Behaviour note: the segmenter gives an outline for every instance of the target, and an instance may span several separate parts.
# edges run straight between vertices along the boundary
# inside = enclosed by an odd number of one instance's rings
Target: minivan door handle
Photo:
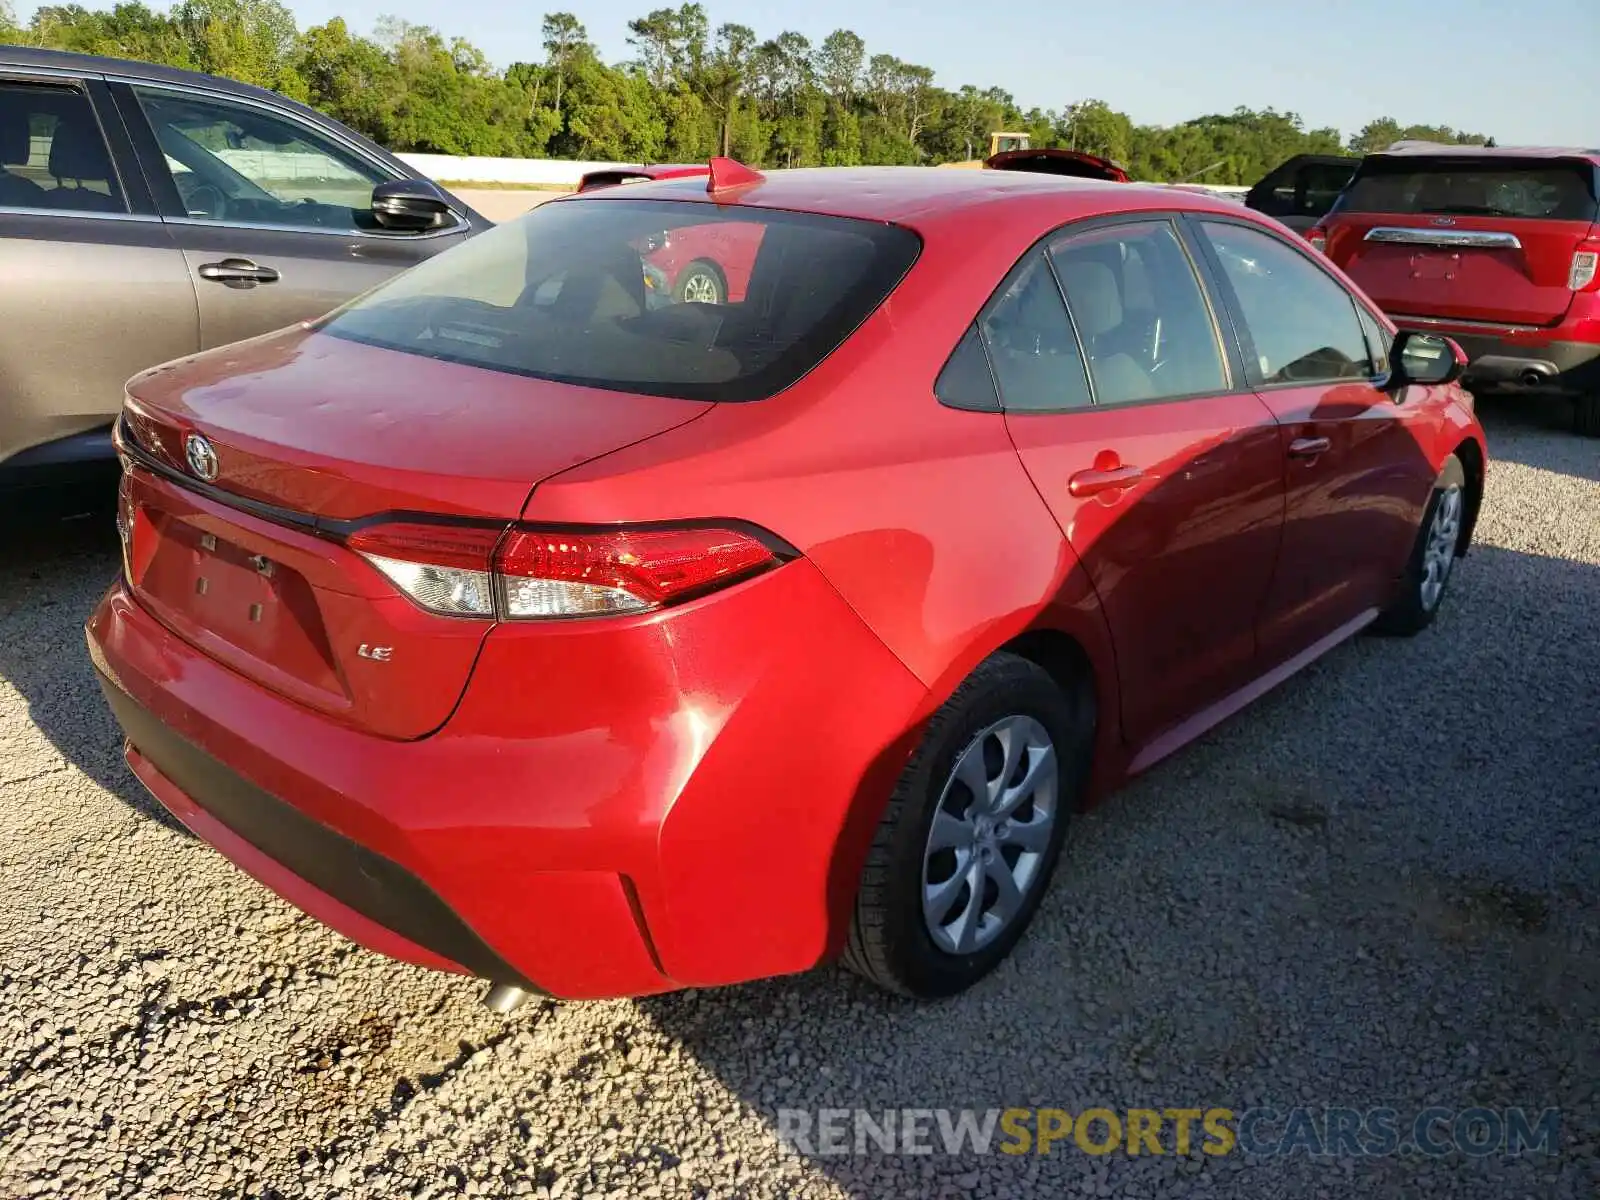
[[[279,272],[272,267],[259,265],[246,258],[229,257],[217,262],[202,264],[197,270],[201,278],[222,283],[234,287],[247,287],[275,282],[280,278]]]
[[[1293,458],[1312,459],[1318,457],[1329,450],[1332,442],[1327,437],[1295,438],[1288,447],[1288,454]]]

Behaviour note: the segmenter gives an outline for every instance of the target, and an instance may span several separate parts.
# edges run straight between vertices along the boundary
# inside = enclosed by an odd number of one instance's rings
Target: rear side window
[[[95,213],[121,213],[127,210],[110,155],[88,97],[73,88],[0,82],[0,206]]]
[[[1545,159],[1367,158],[1340,207],[1345,212],[1498,217],[1582,221],[1596,220],[1595,168],[1587,163]]]
[[[834,350],[890,293],[920,253],[920,238],[903,227],[868,221],[739,206],[610,198],[553,201],[428,260],[332,314],[319,326],[324,333],[385,348],[576,385],[710,401],[737,402],[763,399],[791,385]]]
[[[993,378],[977,326],[973,324],[966,332],[935,382],[935,394],[941,402],[952,407],[980,411],[996,411],[1001,407]]]
[[[1070,232],[1049,249],[1089,363],[1097,403],[1112,404],[1200,395],[1226,390],[1228,382],[1215,324],[1189,257],[1170,222],[1164,220],[1114,225],[1085,233]]]
[[[1042,254],[1033,252],[979,321],[983,338],[988,347],[1003,405],[1009,411],[1058,411],[1091,406],[1092,401],[1082,355],[1056,280]]]

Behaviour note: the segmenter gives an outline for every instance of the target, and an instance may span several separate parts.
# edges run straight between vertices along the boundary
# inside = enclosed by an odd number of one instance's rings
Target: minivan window
[[[367,344],[499,371],[591,387],[708,401],[751,402],[788,387],[832,352],[891,292],[920,253],[920,239],[908,229],[878,222],[730,205],[643,200],[601,193],[592,197],[552,201],[432,258],[337,311],[319,325],[322,332]]]
[[[343,230],[374,227],[370,213],[372,188],[390,177],[302,124],[251,105],[153,87],[134,88],[162,150],[166,167],[183,205],[181,216],[244,225],[266,225]]]
[[[1367,158],[1339,207],[1345,212],[1522,218],[1576,221],[1596,220],[1595,166],[1584,162],[1546,159],[1422,158],[1400,156]]]
[[[100,126],[87,96],[72,87],[0,82],[0,206],[86,213],[125,213],[127,209]]]

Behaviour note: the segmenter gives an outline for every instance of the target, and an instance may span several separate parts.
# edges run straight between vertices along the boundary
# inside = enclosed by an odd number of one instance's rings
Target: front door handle
[[[1332,445],[1328,437],[1297,438],[1290,443],[1287,453],[1293,458],[1313,459],[1328,451]]]
[[[1068,488],[1070,495],[1076,498],[1086,498],[1108,492],[1129,488],[1144,478],[1144,472],[1140,467],[1119,465],[1111,467],[1098,467],[1080,471],[1069,477]]]
[[[217,262],[202,264],[197,270],[201,278],[222,283],[234,287],[247,287],[275,282],[280,278],[279,272],[272,267],[260,265],[246,258],[230,257]]]

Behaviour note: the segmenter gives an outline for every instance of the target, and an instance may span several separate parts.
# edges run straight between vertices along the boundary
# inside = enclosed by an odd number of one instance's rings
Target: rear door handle
[[[1288,453],[1291,457],[1309,459],[1318,457],[1329,450],[1332,443],[1328,437],[1297,438],[1291,442],[1288,448]]]
[[[1126,489],[1141,481],[1144,477],[1143,469],[1135,466],[1118,466],[1109,468],[1093,468],[1080,471],[1069,477],[1068,488],[1070,495],[1076,498],[1087,498],[1107,492]]]
[[[222,283],[231,286],[250,286],[275,282],[280,278],[279,272],[272,267],[259,265],[251,260],[244,258],[230,257],[217,262],[202,264],[197,270],[201,278]]]

